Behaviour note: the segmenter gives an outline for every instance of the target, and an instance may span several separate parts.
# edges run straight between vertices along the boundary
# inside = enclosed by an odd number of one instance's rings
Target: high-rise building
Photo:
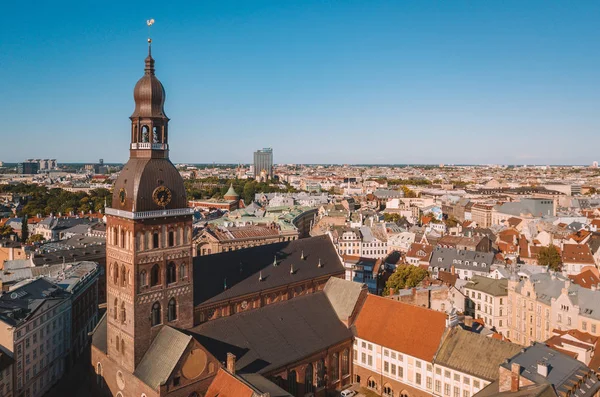
[[[38,161],[31,160],[27,160],[27,161],[20,163],[18,163],[17,170],[18,174],[36,174],[38,173],[40,169],[40,165]]]
[[[257,180],[261,180],[265,181],[273,177],[273,148],[264,148],[254,152],[254,176]]]

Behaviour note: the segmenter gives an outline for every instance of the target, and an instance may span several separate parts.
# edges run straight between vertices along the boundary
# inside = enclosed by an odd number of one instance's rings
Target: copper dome
[[[133,212],[152,211],[166,209],[178,209],[187,207],[186,190],[181,176],[169,159],[144,158],[131,158],[125,165],[115,183],[113,194],[112,208]],[[160,185],[169,189],[171,193],[171,201],[164,207],[157,204],[153,199],[154,192]]]
[[[145,73],[143,77],[139,79],[134,88],[134,93],[135,109],[131,117],[159,117],[166,118],[164,110],[164,105],[166,94],[162,84],[155,75],[154,62],[155,62],[150,53],[145,60]]]

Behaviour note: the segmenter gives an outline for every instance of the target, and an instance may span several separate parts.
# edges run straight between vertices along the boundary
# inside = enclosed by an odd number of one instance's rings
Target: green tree
[[[21,230],[21,241],[26,243],[29,237],[29,232],[27,220],[27,216],[26,214],[22,217]]]
[[[562,259],[557,247],[553,245],[546,247],[541,247],[538,253],[537,257],[538,265],[543,266],[548,266],[549,269],[555,271],[561,271],[562,267]]]
[[[383,294],[385,296],[389,295],[390,288],[392,288],[396,291],[406,288],[411,288],[415,287],[428,276],[428,272],[426,270],[416,266],[408,265],[399,265],[387,281]]]
[[[406,186],[402,186],[401,188],[404,193],[404,197],[409,198],[416,198],[417,196],[416,192],[415,192]]]
[[[5,224],[0,226],[0,238],[7,238],[14,234],[14,230],[9,226]]]
[[[46,239],[40,234],[33,234],[30,238],[29,236],[28,242],[31,243],[43,242]]]
[[[444,222],[448,228],[455,227],[458,225],[458,220],[452,216],[449,216]]]

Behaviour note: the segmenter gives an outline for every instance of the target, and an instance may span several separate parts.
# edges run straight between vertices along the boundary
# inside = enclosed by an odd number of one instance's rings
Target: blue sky
[[[0,104],[2,124],[0,160],[13,162],[32,157],[56,158],[61,162],[89,162],[101,157],[110,162],[125,162],[128,156],[129,117],[133,110],[132,89],[143,72],[147,32],[145,20],[154,17],[153,48],[157,72],[167,91],[166,113],[170,118],[171,159],[175,162],[251,162],[253,149],[272,146],[276,163],[460,163],[587,164],[600,159],[597,147],[600,124],[600,1],[401,1],[222,0],[218,1],[76,1],[6,1],[0,16]]]

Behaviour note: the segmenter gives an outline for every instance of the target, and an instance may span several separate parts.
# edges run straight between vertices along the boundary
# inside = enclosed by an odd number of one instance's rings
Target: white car
[[[357,393],[356,391],[348,389],[344,390],[343,390],[340,395],[342,397],[351,397],[356,395]]]

